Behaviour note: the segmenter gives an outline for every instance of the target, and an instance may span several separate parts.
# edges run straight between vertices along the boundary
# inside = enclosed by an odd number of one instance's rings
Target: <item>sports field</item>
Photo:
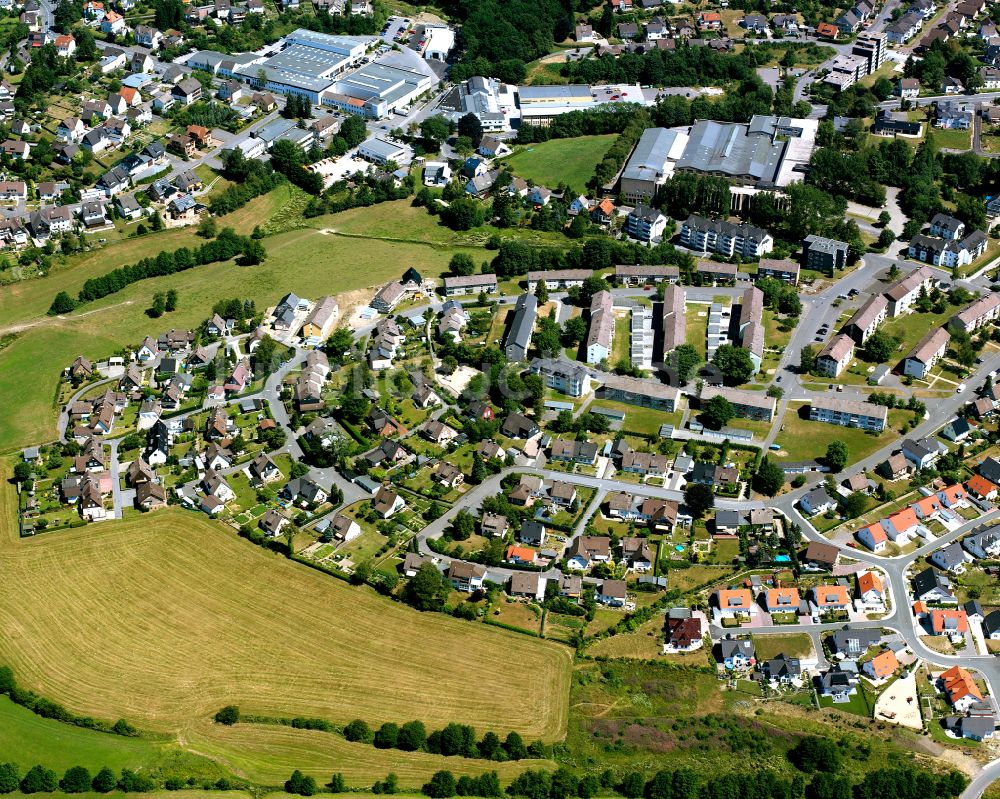
[[[0,661],[12,666],[20,683],[80,713],[111,720],[123,717],[142,729],[181,734],[227,703],[237,704],[247,713],[284,716],[311,715],[342,723],[358,717],[374,724],[420,718],[432,729],[457,720],[502,733],[515,729],[527,738],[557,739],[566,731],[570,654],[564,647],[435,614],[420,614],[250,545],[223,528],[187,511],[165,510],[152,517],[100,524],[75,531],[11,543],[10,520],[0,554],[4,601],[0,603]]]
[[[504,159],[504,163],[519,176],[554,190],[560,183],[565,183],[577,192],[585,192],[587,183],[593,176],[596,165],[600,162],[616,138],[614,134],[551,140],[547,142],[528,145]]]

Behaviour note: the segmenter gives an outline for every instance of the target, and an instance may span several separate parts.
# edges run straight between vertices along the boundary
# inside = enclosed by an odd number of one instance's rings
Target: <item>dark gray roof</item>
[[[861,654],[881,640],[881,636],[879,630],[863,629],[845,629],[834,632],[830,639],[831,647],[834,651],[853,656]]]
[[[934,569],[929,567],[913,577],[912,582],[915,597],[919,599],[934,589],[939,589],[949,594],[953,593],[949,580]]]
[[[774,183],[777,178],[788,142],[777,134],[789,127],[794,128],[794,121],[786,117],[756,115],[749,124],[739,124],[702,120],[695,123],[691,130],[689,141],[676,167],[681,170],[688,169],[737,177],[744,177],[765,183]]]
[[[509,333],[504,343],[506,347],[514,347],[522,351],[521,358],[529,349],[533,328],[537,313],[537,300],[533,293],[526,293],[519,298],[516,304],[513,322]]]

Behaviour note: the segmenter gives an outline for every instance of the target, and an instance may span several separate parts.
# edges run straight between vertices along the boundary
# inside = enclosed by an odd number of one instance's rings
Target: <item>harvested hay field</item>
[[[326,783],[331,773],[340,772],[350,787],[366,787],[391,771],[397,775],[403,788],[419,788],[439,769],[449,769],[457,776],[466,775],[475,776],[494,769],[505,784],[526,768],[554,768],[552,761],[526,760],[506,763],[466,758],[446,758],[428,753],[378,749],[370,745],[349,742],[335,734],[268,725],[240,724],[230,727],[206,723],[186,734],[187,742],[192,749],[226,765],[235,773],[263,784],[281,784],[295,768],[315,777],[320,784]]]
[[[474,719],[480,730],[517,731],[527,738],[558,739],[566,731],[571,657],[569,648],[435,614],[423,614],[260,549],[197,514],[171,509],[149,516],[12,542],[9,532],[0,548],[0,571],[7,602],[0,602],[0,662],[12,665],[19,682],[78,713],[105,719],[125,718],[142,729],[176,734],[199,724],[225,704],[238,704],[245,713],[276,716],[310,715],[343,724],[358,717],[372,724],[420,719],[431,728]],[[9,512],[10,488],[2,493]]]

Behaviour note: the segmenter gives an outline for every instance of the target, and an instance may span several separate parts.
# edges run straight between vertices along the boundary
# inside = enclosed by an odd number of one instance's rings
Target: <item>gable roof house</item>
[[[406,505],[405,501],[394,489],[383,485],[379,489],[372,501],[372,508],[384,519],[386,519],[403,509]]]
[[[941,573],[929,567],[914,576],[911,581],[914,599],[921,602],[939,604],[957,604],[957,599],[953,591],[950,581]]]

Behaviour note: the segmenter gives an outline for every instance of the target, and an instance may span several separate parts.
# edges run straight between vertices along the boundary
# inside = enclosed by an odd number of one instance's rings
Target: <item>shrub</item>
[[[20,775],[18,766],[13,763],[2,763],[0,766],[0,793],[4,794],[11,793],[19,788],[20,781]]]
[[[55,772],[40,765],[35,765],[26,773],[20,784],[20,788],[23,793],[28,794],[40,792],[54,792],[58,786],[58,779]]]
[[[373,739],[373,734],[367,723],[361,720],[354,720],[345,726],[343,733],[345,738],[349,741],[354,742],[371,743]]]
[[[240,721],[240,711],[238,707],[234,705],[227,705],[218,711],[215,715],[214,719],[216,723],[227,725],[233,725]]]
[[[444,799],[455,796],[456,792],[456,782],[454,777],[450,771],[442,770],[437,772],[432,776],[431,780],[422,787],[422,791],[425,795],[434,799]]]
[[[104,767],[95,775],[92,781],[91,786],[94,791],[100,793],[107,793],[115,789],[117,784],[117,780],[114,774],[108,767]]]
[[[70,768],[66,771],[60,784],[63,791],[67,793],[81,793],[89,791],[92,783],[92,778],[88,769],[82,766],[75,766]]]
[[[304,775],[299,770],[295,770],[284,786],[287,793],[295,794],[305,796],[313,796],[317,791],[317,786],[313,777]]]
[[[136,792],[143,793],[152,791],[157,787],[156,782],[151,778],[128,769],[123,769],[118,784],[119,791],[128,792]]]
[[[376,748],[385,749],[396,748],[398,740],[399,728],[395,723],[387,722],[381,726],[374,736],[374,744]]]

